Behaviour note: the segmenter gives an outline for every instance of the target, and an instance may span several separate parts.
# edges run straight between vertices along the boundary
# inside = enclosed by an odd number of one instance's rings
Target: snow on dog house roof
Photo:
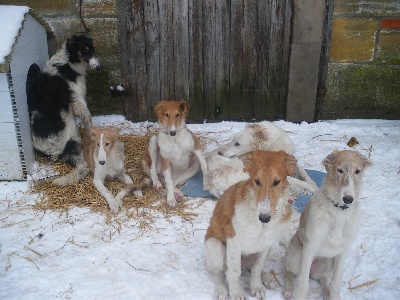
[[[0,5],[0,137],[0,180],[23,180],[27,178],[27,173],[31,173],[35,156],[32,144],[29,113],[27,105],[26,86],[27,76],[29,67],[34,63],[42,67],[48,59],[48,49],[47,38],[51,30],[47,23],[26,6],[8,6]]]
[[[30,8],[26,6],[0,5],[0,72],[3,73],[7,72],[8,70],[14,48],[18,41],[18,38],[23,28],[28,15],[30,15],[43,26],[48,34],[52,34],[53,32],[50,26],[46,22],[46,21],[37,14]]]

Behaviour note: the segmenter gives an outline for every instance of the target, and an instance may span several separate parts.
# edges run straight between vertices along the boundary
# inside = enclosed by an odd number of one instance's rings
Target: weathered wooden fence
[[[207,120],[239,120],[284,118],[287,89],[288,65],[289,60],[292,6],[292,0],[118,0],[119,12],[123,79],[126,88],[125,99],[126,118],[133,120],[145,120],[153,118],[152,108],[161,99],[186,99],[191,106],[189,119],[193,121]]]

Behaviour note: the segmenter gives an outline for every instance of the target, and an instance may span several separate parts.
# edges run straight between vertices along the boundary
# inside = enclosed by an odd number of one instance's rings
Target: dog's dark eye
[[[280,184],[281,180],[274,180],[273,185],[276,186]]]
[[[97,144],[98,148],[100,146],[98,142]]]
[[[255,179],[255,183],[259,186],[261,185],[260,181],[258,180],[260,179]]]
[[[108,142],[104,145],[109,146],[110,142],[109,144]]]
[[[178,113],[177,112],[176,117],[179,117],[181,115]]]
[[[167,117],[169,117],[169,114],[167,113],[164,115]]]
[[[343,170],[339,168],[336,170],[340,173],[343,173]]]
[[[357,169],[355,172],[355,174],[359,174],[361,171]]]
[[[237,147],[240,146],[240,143],[236,142],[234,145]]]

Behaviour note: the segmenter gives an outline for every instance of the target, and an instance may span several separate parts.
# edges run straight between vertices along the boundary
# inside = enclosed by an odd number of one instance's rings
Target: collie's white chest
[[[189,166],[191,153],[194,148],[194,142],[191,135],[188,131],[182,131],[175,136],[171,136],[167,134],[161,132],[158,136],[158,144],[160,149],[160,153],[162,157],[170,161],[173,169],[185,169]]]

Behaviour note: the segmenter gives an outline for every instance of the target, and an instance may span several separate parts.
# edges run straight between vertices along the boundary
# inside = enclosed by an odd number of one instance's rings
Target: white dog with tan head
[[[309,285],[309,277],[320,281],[325,299],[340,299],[340,286],[346,257],[351,245],[358,233],[360,218],[360,204],[359,200],[364,169],[370,165],[370,161],[355,151],[346,150],[344,151],[334,151],[323,160],[323,164],[327,170],[327,174],[323,182],[322,188],[315,193],[307,204],[301,215],[299,228],[291,240],[284,259],[285,277],[284,294],[286,298],[301,299],[306,299]]]
[[[176,186],[184,182],[196,174],[201,167],[203,174],[203,184],[205,189],[208,189],[207,163],[202,151],[200,143],[196,136],[186,127],[185,120],[189,110],[189,105],[185,100],[175,101],[162,100],[155,106],[154,111],[160,127],[157,135],[150,137],[149,146],[142,161],[142,165],[144,173],[151,178],[154,188],[161,190],[163,180],[167,194],[167,204],[171,207],[175,207],[177,203],[177,199],[181,201],[183,194]]]
[[[133,184],[133,181],[127,173],[126,175],[124,164],[125,158],[124,145],[120,138],[118,129],[114,127],[103,128],[95,127],[91,129],[89,136],[88,134],[84,141],[84,156],[88,167],[93,173],[93,184],[99,192],[106,200],[112,212],[117,213],[122,206],[122,197],[116,197],[104,186],[104,181],[115,178],[120,180],[126,184]],[[141,196],[141,192],[137,192],[137,196]]]
[[[252,295],[260,299],[264,298],[265,290],[262,273],[266,257],[271,247],[278,242],[283,232],[289,224],[292,211],[290,207],[287,177],[293,174],[297,166],[296,161],[294,157],[282,151],[277,152],[257,151],[243,159],[246,172],[250,175],[248,179],[237,183],[226,190],[215,206],[205,238],[205,264],[208,271],[213,275],[216,287],[216,294],[218,299],[226,299],[228,292],[225,282],[225,273],[231,298],[236,300],[245,298],[239,280],[241,273],[241,257],[254,256],[255,260],[251,268],[250,291]],[[269,221],[263,224],[259,218],[259,207],[262,203],[266,206],[268,216],[263,217]]]

